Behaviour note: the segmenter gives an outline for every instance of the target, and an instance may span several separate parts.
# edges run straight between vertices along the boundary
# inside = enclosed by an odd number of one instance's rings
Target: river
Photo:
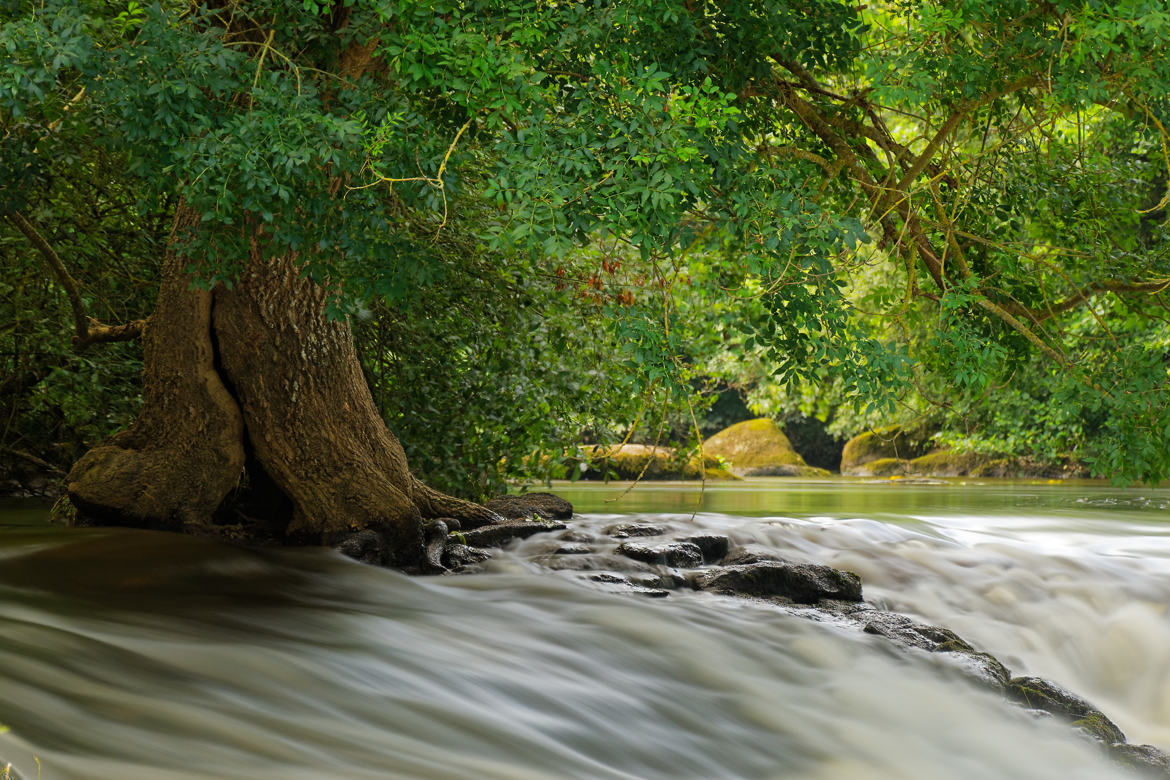
[[[610,589],[579,572],[547,570],[539,564],[552,542],[546,533],[512,545],[477,575],[418,578],[358,564],[325,549],[243,550],[196,538],[120,529],[65,529],[48,526],[43,505],[0,503],[0,725],[0,757],[27,779],[115,778],[119,780],[425,778],[790,778],[802,780],[1076,778],[1131,777],[1061,723],[1034,718],[923,655],[897,650],[886,639],[794,617],[766,604],[687,590],[654,599]],[[633,521],[728,535],[737,543],[860,573],[868,600],[954,631],[1020,673],[1046,677],[1090,700],[1122,727],[1131,741],[1170,749],[1170,491],[1074,485],[762,480],[741,486],[695,486],[643,485],[619,500],[620,486],[556,486],[578,509],[574,530],[598,535],[609,525]]]

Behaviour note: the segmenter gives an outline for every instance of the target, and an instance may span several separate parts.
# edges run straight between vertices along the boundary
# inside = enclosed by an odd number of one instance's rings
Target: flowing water
[[[948,778],[1122,778],[1130,776],[1059,722],[1033,718],[921,654],[902,652],[880,637],[794,617],[766,604],[692,591],[655,599],[604,589],[581,572],[551,572],[538,565],[551,540],[540,534],[501,552],[482,575],[416,578],[357,564],[327,550],[243,550],[189,537],[115,529],[64,529],[47,526],[43,506],[0,505],[0,724],[0,756],[24,777],[171,780],[181,778],[822,778],[826,780]],[[859,572],[869,601],[954,630],[1019,673],[1047,677],[1089,699],[1117,722],[1132,742],[1170,748],[1170,491],[1014,484],[964,485],[763,480],[699,493],[691,486],[642,486],[619,501],[614,486],[559,487],[579,511],[573,528],[598,535],[612,523],[635,521],[724,534],[741,544]]]

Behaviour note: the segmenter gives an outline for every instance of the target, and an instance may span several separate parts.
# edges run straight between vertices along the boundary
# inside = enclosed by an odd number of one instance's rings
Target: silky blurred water
[[[1058,722],[1038,721],[946,668],[897,650],[884,639],[794,617],[765,604],[687,591],[656,599],[602,590],[579,572],[548,572],[537,563],[549,540],[540,535],[508,547],[481,575],[415,578],[354,563],[326,550],[243,550],[189,537],[127,530],[71,530],[43,526],[43,509],[22,507],[22,515],[0,506],[0,724],[0,756],[26,777],[61,778],[696,778],[1108,778],[1129,776]],[[713,531],[790,558],[824,562],[862,574],[867,599],[954,630],[1019,673],[1047,676],[1100,706],[1135,741],[1170,749],[1170,552],[1169,493],[1083,486],[815,483],[772,480],[697,494],[691,487],[641,487],[618,502],[615,486],[556,488],[578,506],[575,531],[598,535],[613,522],[653,522],[675,530]]]

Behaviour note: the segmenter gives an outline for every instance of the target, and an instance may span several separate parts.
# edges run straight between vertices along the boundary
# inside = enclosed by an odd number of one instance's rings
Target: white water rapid
[[[187,537],[121,530],[66,530],[9,521],[0,512],[0,725],[0,759],[27,778],[77,779],[357,780],[367,778],[788,778],[795,780],[1095,780],[1133,777],[1061,722],[1036,718],[926,656],[898,649],[882,637],[791,616],[765,603],[684,590],[656,599],[606,589],[580,572],[549,572],[533,560],[550,543],[546,533],[512,545],[476,575],[415,578],[355,563],[327,550],[248,551]],[[616,488],[563,488],[579,509],[572,530],[600,536],[612,523],[633,521],[730,536],[736,543],[860,573],[868,601],[953,630],[1018,673],[1045,677],[1088,699],[1116,722],[1132,741],[1170,750],[1170,493],[1093,487],[810,484],[778,481],[710,491],[696,516],[694,489],[644,488],[611,505]]]

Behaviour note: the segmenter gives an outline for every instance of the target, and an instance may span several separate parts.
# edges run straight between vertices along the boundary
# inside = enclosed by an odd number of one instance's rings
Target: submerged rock
[[[518,495],[507,495],[494,498],[485,503],[485,507],[494,511],[506,519],[513,520],[524,519],[536,516],[544,520],[568,520],[572,518],[573,512],[572,504],[564,499],[549,493],[537,492]]]
[[[1163,751],[1151,745],[1133,745],[1125,743],[1116,743],[1111,746],[1111,754],[1118,762],[1149,775],[1158,776],[1165,776],[1170,775],[1170,755]]]
[[[565,543],[557,546],[552,554],[561,555],[586,555],[594,552],[595,548],[587,544],[577,543]]]
[[[621,555],[598,553],[591,554],[559,555],[550,555],[536,560],[541,565],[552,570],[571,571],[608,571],[646,573],[653,571],[652,565]]]
[[[564,542],[580,543],[585,544],[592,544],[598,542],[598,537],[571,528],[556,536],[556,538]]]
[[[756,550],[746,547],[737,547],[724,556],[721,560],[722,564],[728,566],[751,564],[769,561],[783,561],[780,557],[768,552]]]
[[[653,598],[664,598],[669,596],[669,591],[653,586],[646,586],[627,578],[605,573],[590,576],[591,581],[610,586],[607,590],[612,589],[627,593]]]
[[[688,585],[687,580],[675,572],[668,571],[663,573],[654,573],[630,576],[630,581],[642,587],[671,590],[677,590]]]
[[[805,564],[777,561],[763,561],[758,563],[722,567],[699,575],[692,581],[698,589],[715,591],[724,594],[763,597],[781,597],[799,603],[814,603],[821,599],[835,599],[847,601],[860,601],[862,597],[861,580],[856,574],[817,564]]]
[[[385,565],[389,558],[389,549],[382,535],[371,529],[364,529],[348,536],[336,544],[333,549],[342,554],[361,562],[373,565]]]
[[[658,536],[665,535],[668,530],[660,526],[649,525],[645,524],[621,524],[608,527],[604,529],[605,533],[615,538]]]
[[[646,545],[631,542],[627,542],[618,546],[616,552],[621,555],[651,564],[662,564],[674,567],[696,567],[702,565],[704,561],[703,552],[698,545],[688,542],[675,542],[651,547]]]

